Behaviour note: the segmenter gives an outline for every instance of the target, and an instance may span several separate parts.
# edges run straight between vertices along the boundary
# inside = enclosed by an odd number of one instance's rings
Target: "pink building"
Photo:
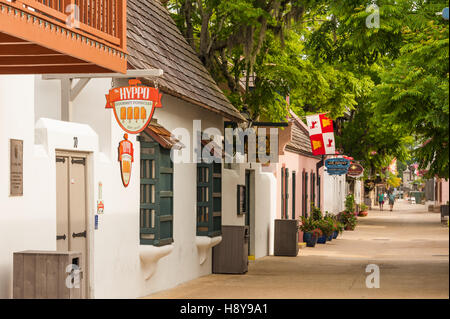
[[[436,187],[435,189],[436,193],[435,200],[436,198],[435,206],[439,207],[441,205],[445,205],[448,203],[449,199],[449,180],[439,179],[436,182]]]
[[[311,146],[307,126],[290,110],[289,127],[280,130],[279,135],[279,163],[270,166],[270,167],[277,180],[277,189],[276,193],[277,201],[277,219],[296,219],[310,214],[312,205],[317,206],[323,206],[323,196],[321,196],[322,187],[317,186],[322,184],[322,172],[317,175],[316,166],[322,157],[312,156]]]

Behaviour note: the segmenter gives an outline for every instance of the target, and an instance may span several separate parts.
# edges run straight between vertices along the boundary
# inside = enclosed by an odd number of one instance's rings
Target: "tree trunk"
[[[186,26],[186,38],[189,44],[194,50],[195,52],[196,48],[195,49],[194,35],[192,21],[192,0],[185,0],[183,8],[185,18]]]

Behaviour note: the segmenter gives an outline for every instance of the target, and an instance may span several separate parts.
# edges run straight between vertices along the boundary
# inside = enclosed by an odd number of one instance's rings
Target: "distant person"
[[[390,193],[389,195],[389,199],[390,211],[393,211],[393,209],[395,202],[395,197],[394,193]]]
[[[378,197],[378,201],[380,206],[380,211],[383,211],[384,199],[384,194],[382,193],[380,193]]]

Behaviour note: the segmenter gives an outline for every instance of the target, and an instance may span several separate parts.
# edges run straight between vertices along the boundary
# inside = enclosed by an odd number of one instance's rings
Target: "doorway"
[[[256,219],[255,212],[255,188],[254,190],[255,185],[254,181],[255,177],[254,172],[255,171],[247,170],[245,172],[245,178],[246,200],[246,209],[245,224],[248,228],[248,250],[249,260],[255,260],[255,240],[254,242],[255,234],[255,217]]]
[[[81,272],[80,288],[82,298],[88,298],[88,267],[89,263],[88,256],[88,240],[87,203],[86,178],[87,154],[62,152],[56,152],[56,185],[57,223],[57,234],[56,238],[57,246],[57,251],[76,251],[82,253],[82,259],[78,265]]]

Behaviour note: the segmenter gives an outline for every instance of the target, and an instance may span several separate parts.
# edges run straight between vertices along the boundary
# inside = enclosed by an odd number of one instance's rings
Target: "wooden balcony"
[[[109,73],[113,72],[126,73],[127,67],[126,42],[126,0],[0,0],[0,74],[96,73]]]

